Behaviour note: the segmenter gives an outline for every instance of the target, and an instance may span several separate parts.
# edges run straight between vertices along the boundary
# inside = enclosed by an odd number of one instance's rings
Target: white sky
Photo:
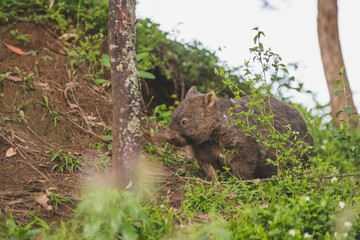
[[[263,40],[265,48],[270,47],[283,58],[284,63],[295,62],[299,64],[299,69],[293,73],[297,80],[304,82],[304,87],[317,93],[317,98],[323,105],[329,101],[329,97],[322,65],[317,34],[317,0],[272,0],[273,5],[278,7],[274,10],[262,9],[262,1],[258,0],[156,0],[137,0],[137,18],[149,18],[158,23],[163,31],[177,31],[177,39],[186,41],[199,40],[209,49],[215,50],[221,47],[223,51],[217,52],[220,59],[225,61],[231,66],[238,66],[243,64],[250,56],[249,48],[253,46],[253,38],[256,32],[251,29],[258,26],[267,35]],[[342,0],[338,2],[339,12],[339,29],[344,61],[353,94],[355,104],[360,112],[360,77],[356,69],[360,66],[360,13],[360,0]],[[313,105],[310,98],[299,96],[295,100],[309,107]]]

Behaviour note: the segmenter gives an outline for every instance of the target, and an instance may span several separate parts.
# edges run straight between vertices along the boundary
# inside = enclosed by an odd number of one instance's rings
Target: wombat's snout
[[[170,134],[170,130],[168,128],[165,133],[165,137],[166,141],[172,144],[174,143],[175,137],[174,136]]]
[[[188,145],[188,144],[185,139],[176,132],[172,130],[168,129],[167,129],[165,133],[165,139],[171,144],[175,146],[180,147]]]
[[[172,144],[174,143],[174,138],[166,138],[167,142],[168,142]]]

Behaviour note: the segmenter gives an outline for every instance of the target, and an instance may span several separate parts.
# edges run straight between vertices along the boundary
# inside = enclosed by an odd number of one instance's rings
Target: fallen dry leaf
[[[48,199],[48,194],[43,192],[39,194],[38,194],[36,198],[35,196],[35,201],[45,208],[47,210],[52,210],[53,208],[52,206],[48,204],[49,198]]]
[[[104,83],[101,85],[103,88],[107,88],[111,86],[111,82],[106,82],[108,83]]]
[[[8,158],[12,157],[12,156],[16,155],[16,149],[14,147],[10,147],[6,152],[6,153],[5,157]]]
[[[45,90],[48,90],[49,92],[50,88],[48,83],[38,82],[40,81],[36,81],[35,80],[34,85],[42,88]]]
[[[49,9],[51,9],[53,7],[55,0],[50,0]]]
[[[79,107],[75,104],[69,103],[68,102],[70,109],[76,109]]]
[[[266,204],[262,204],[261,203],[260,208],[265,209],[263,208],[268,208],[268,205]]]
[[[97,122],[96,125],[105,127],[106,126],[105,122]]]
[[[2,76],[3,78],[16,82],[20,82],[23,80],[21,78],[14,76]]]
[[[236,195],[238,194],[234,193],[228,196],[230,199],[235,198],[238,196]]]
[[[96,119],[97,118],[89,115],[87,115],[85,116],[88,121],[95,121]]]
[[[75,38],[76,36],[76,34],[72,33],[66,33],[64,34],[57,39],[70,38]]]
[[[22,55],[26,55],[26,53],[19,48],[13,46],[5,43],[5,42],[2,43],[11,51],[17,54]]]
[[[65,87],[68,88],[73,88],[79,86],[79,83],[77,82],[69,82],[65,84]]]

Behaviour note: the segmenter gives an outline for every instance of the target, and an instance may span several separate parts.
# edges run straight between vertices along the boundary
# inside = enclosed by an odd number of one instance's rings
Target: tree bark
[[[113,122],[112,129],[113,139],[112,162],[112,167],[110,175],[112,184],[120,188],[133,188],[136,184],[136,169],[141,152],[140,136],[141,136],[139,115],[140,113],[140,86],[137,69],[135,44],[136,40],[136,18],[135,14],[136,0],[109,0],[109,49],[111,64],[112,94],[113,96]]]
[[[352,96],[352,93],[349,84],[345,69],[343,73],[343,79],[336,90],[343,91],[345,88],[345,95],[342,91],[338,96],[334,96],[334,83],[342,77],[337,74],[344,65],[338,31],[338,11],[337,0],[318,0],[318,13],[317,22],[319,43],[325,76],[330,96],[330,102],[332,119],[335,126],[340,126],[341,121],[346,119],[346,114],[343,112],[336,118],[337,113],[344,110],[344,108],[351,105],[351,112],[355,113],[356,111]],[[351,115],[350,122],[354,124],[356,120],[355,115]],[[344,87],[343,81],[345,85]]]

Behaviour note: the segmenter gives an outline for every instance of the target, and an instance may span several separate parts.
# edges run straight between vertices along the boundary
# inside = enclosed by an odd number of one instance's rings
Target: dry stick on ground
[[[32,131],[32,129],[26,122],[26,126],[31,133],[37,137],[40,141],[46,145],[47,145],[54,149],[57,149],[57,147],[51,144],[49,143],[51,142],[43,140],[40,136],[39,137],[33,129]]]
[[[84,132],[88,133],[97,138],[103,141],[102,137],[98,135],[91,131],[91,133],[89,130],[85,129],[75,122],[67,115],[63,114],[65,116],[66,116],[67,119],[77,127],[84,131]]]
[[[19,149],[15,146],[14,146],[21,156],[24,160],[17,160],[20,161],[28,165],[43,176],[49,183],[53,185],[53,182],[44,174],[36,168],[30,163],[27,161],[26,161],[27,159]]]
[[[76,99],[75,94],[74,96],[74,91],[71,89],[70,89],[74,100],[78,108],[79,109],[82,116],[82,117],[87,125],[89,131],[92,132],[93,132],[91,127],[88,121],[87,120],[87,119],[78,102]]]
[[[68,93],[68,90],[72,87],[67,86],[66,88],[65,86],[64,95],[66,100],[70,108],[70,109],[74,109],[78,107],[76,104],[71,103],[69,99],[68,98],[67,91]]]
[[[97,106],[96,105],[95,103],[94,106],[98,115],[99,118],[101,122],[102,122],[106,125],[105,121],[103,120],[100,114]]]
[[[340,174],[332,176],[315,177],[307,178],[311,180],[316,179],[322,179],[320,180],[328,179],[336,177],[336,178],[355,177],[360,176],[360,174]],[[268,178],[260,179],[259,178],[255,179],[244,180],[234,181],[239,183],[241,182],[244,183],[257,183],[263,181],[277,181],[284,180],[284,178]],[[192,180],[200,182],[208,185],[212,185],[214,182],[207,181],[200,178],[188,177],[182,177],[178,176],[180,179],[185,180]],[[303,179],[305,178],[299,177],[293,177],[290,179]]]
[[[36,192],[28,190],[18,190],[16,191],[0,191],[0,197],[3,197],[1,198],[8,196],[6,195],[11,195],[12,197],[17,196],[30,195]]]
[[[3,139],[8,142],[11,146],[15,148],[16,150],[24,160],[18,160],[28,165],[44,177],[49,183],[53,184],[51,180],[40,171],[36,168],[30,163],[27,160],[26,162],[27,158],[23,155],[25,154],[26,154],[24,151],[24,154],[22,152],[16,145],[15,143],[10,140],[5,136],[3,136]]]

